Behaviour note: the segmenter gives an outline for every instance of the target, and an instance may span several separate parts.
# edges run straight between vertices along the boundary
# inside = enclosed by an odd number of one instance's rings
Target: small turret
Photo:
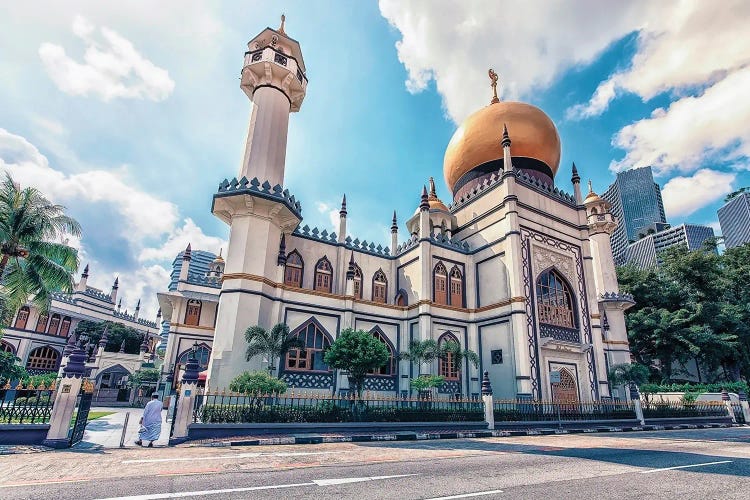
[[[87,288],[87,280],[89,276],[89,265],[88,263],[85,267],[81,276],[81,280],[80,280],[76,289],[77,291],[84,292]]]
[[[347,222],[346,220],[347,216],[346,199],[346,195],[344,194],[341,205],[340,214],[338,233],[338,242],[341,243],[345,241],[346,237]]]
[[[134,319],[138,320],[139,316],[141,303],[141,299],[139,299],[136,306],[134,315]]]
[[[116,302],[119,286],[119,277],[116,277],[111,290],[110,299],[114,304]]]
[[[391,227],[391,255],[396,255],[396,249],[398,245],[398,226],[397,221],[396,212],[394,209]]]
[[[189,276],[190,264],[192,256],[191,255],[192,252],[190,243],[189,242],[183,254],[181,268],[180,267],[179,281],[187,281]]]
[[[501,143],[503,150],[503,171],[509,173],[513,172],[512,158],[511,155],[511,142],[506,123],[503,126],[503,134]]]
[[[574,187],[574,191],[575,199],[578,204],[582,204],[582,196],[580,186],[580,177],[574,161],[572,167],[572,174],[571,181]]]
[[[280,241],[278,254],[277,259],[277,266],[286,266],[286,250],[285,235],[286,234],[282,233]]]

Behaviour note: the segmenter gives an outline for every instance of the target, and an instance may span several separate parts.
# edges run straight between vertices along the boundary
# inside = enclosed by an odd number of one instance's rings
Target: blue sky
[[[7,5],[0,8],[0,165],[24,184],[36,185],[83,223],[84,237],[74,243],[92,269],[91,283],[106,290],[119,275],[127,308],[143,297],[146,311],[155,314],[155,292],[166,287],[171,258],[188,243],[215,252],[226,243],[227,228],[210,214],[211,196],[221,180],[238,174],[251,107],[238,82],[246,42],[267,26],[277,28],[281,11],[287,13],[286,31],[301,43],[310,82],[303,108],[290,119],[285,186],[302,201],[305,224],[331,230],[331,213],[336,217],[342,194],[347,193],[350,234],[387,245],[392,211],[396,210],[402,225],[418,204],[421,185],[434,175],[442,200],[450,201],[441,175],[444,149],[459,122],[490,101],[487,68],[492,67],[500,74],[503,99],[518,99],[540,107],[556,122],[564,148],[557,185],[570,192],[570,162],[601,192],[611,183],[618,169],[652,164],[663,188],[669,222],[717,223],[716,211],[726,193],[750,183],[750,104],[745,89],[750,87],[750,39],[745,33],[750,4],[726,2],[719,8],[706,2],[632,2],[622,5],[591,1],[427,1],[205,2],[188,0],[179,2],[104,4],[78,1]]]

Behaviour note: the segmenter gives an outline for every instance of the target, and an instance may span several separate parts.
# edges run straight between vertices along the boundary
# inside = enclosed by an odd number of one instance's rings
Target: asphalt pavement
[[[747,498],[750,487],[750,427],[724,429],[567,435],[414,442],[350,443],[264,447],[208,448],[182,446],[174,448],[47,452],[0,457],[0,498],[47,498],[64,499],[131,498],[139,500],[169,498],[290,498],[423,499],[474,498],[701,498]]]

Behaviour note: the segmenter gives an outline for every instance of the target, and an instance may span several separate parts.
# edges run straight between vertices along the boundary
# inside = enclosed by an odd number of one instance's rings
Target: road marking
[[[0,485],[0,488],[8,488],[28,486],[45,485],[56,484],[89,482],[93,480],[89,478],[67,478],[69,479],[63,478],[61,479],[57,479],[43,480],[27,482],[15,483],[11,483]]]
[[[339,451],[315,452],[290,452],[268,453],[244,453],[232,455],[193,457],[181,457],[169,458],[147,459],[125,460],[120,463],[124,464],[149,463],[177,462],[186,461],[194,461],[213,460],[247,458],[272,457],[284,457],[305,456],[350,453],[352,451],[344,450]]]
[[[379,476],[352,478],[325,479],[315,480],[310,482],[279,485],[258,486],[252,487],[197,491],[154,494],[140,495],[121,497],[112,497],[99,500],[155,500],[224,494],[255,491],[281,489],[288,488],[314,486],[324,486],[362,482],[415,476],[418,474],[404,474],[402,475]]]
[[[651,473],[663,471],[679,469],[696,467],[729,463],[734,462],[731,460],[727,460],[723,461],[719,461],[703,463],[686,465],[669,467],[640,471],[642,473]]]
[[[464,498],[483,496],[502,493],[502,490],[489,490],[491,491],[486,491],[470,493],[455,495],[451,496],[437,497],[429,499],[427,500],[446,500]]]

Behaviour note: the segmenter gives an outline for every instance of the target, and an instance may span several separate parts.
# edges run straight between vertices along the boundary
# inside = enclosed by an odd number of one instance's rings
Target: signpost
[[[550,373],[550,381],[552,386],[560,385],[561,381],[561,375],[559,370],[551,370]],[[554,401],[554,390],[553,392],[553,404],[557,407],[558,425],[560,429],[562,429],[561,420],[560,409],[560,405],[558,401]]]

